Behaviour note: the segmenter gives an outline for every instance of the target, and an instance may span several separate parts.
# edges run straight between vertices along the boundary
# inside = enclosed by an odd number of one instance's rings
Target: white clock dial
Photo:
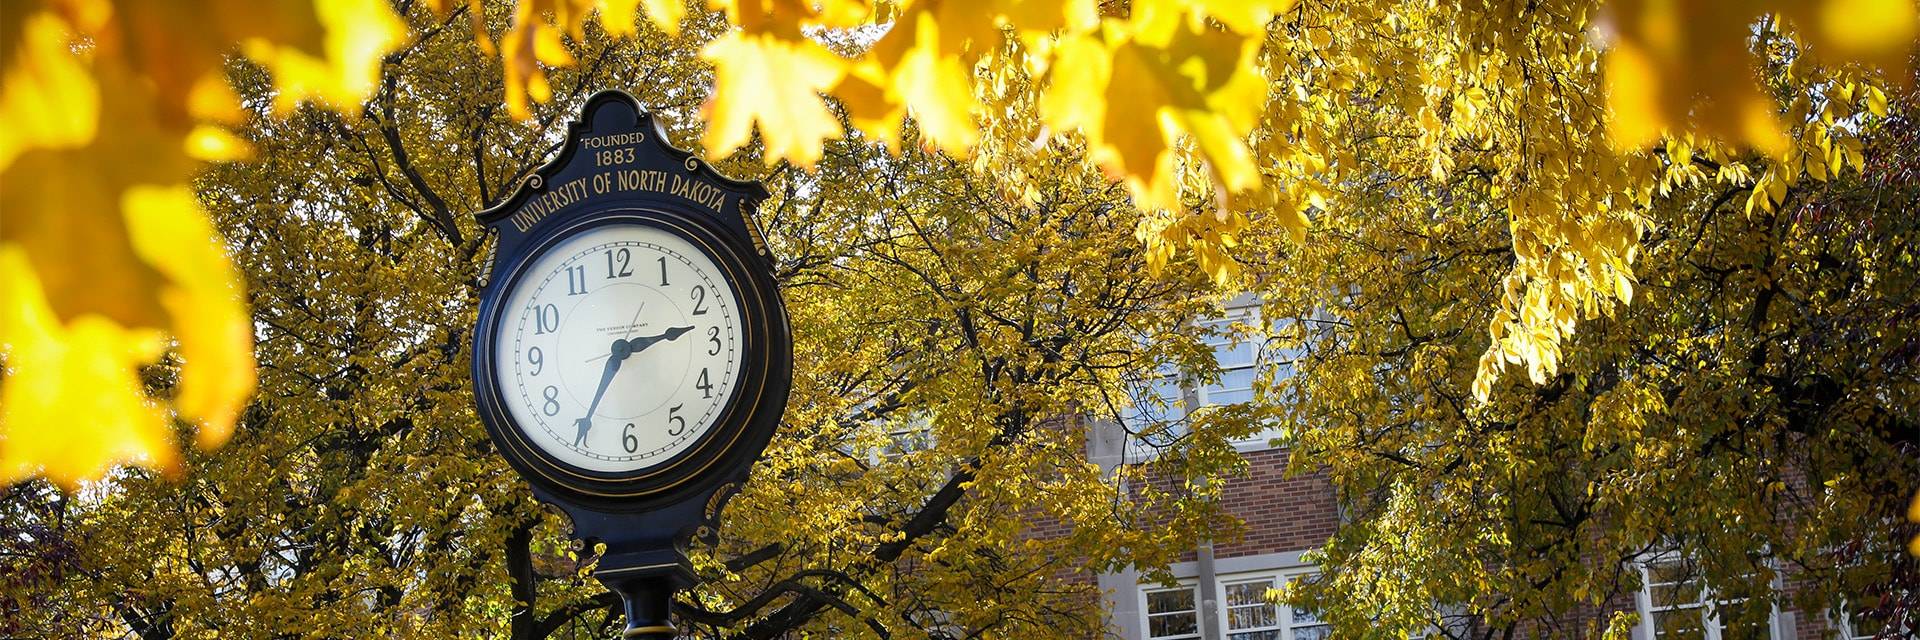
[[[689,447],[714,426],[735,388],[744,343],[737,300],[724,271],[690,241],[651,226],[615,224],[597,227],[571,236],[532,258],[506,297],[498,318],[495,373],[505,408],[526,439],[560,461],[586,470],[620,473],[657,465]]]

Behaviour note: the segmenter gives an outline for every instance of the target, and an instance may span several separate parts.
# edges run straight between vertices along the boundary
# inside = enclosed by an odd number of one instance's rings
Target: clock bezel
[[[612,500],[630,506],[632,498],[662,494],[687,486],[718,468],[729,453],[757,448],[736,445],[768,438],[779,417],[758,415],[775,389],[768,372],[790,368],[773,360],[781,356],[790,363],[791,353],[773,353],[773,337],[786,327],[783,306],[757,254],[740,245],[711,214],[700,214],[661,203],[613,203],[581,212],[565,223],[546,226],[516,248],[515,254],[502,262],[506,269],[489,284],[498,294],[488,296],[480,310],[473,343],[477,406],[494,442],[512,465],[537,484],[596,501]],[[645,226],[682,238],[716,266],[737,311],[741,342],[732,393],[710,423],[711,427],[683,450],[660,461],[627,471],[593,471],[558,459],[531,440],[539,435],[537,426],[522,426],[507,409],[509,400],[498,379],[499,368],[511,363],[501,359],[496,342],[510,316],[505,313],[507,302],[540,257],[578,235],[606,226]]]

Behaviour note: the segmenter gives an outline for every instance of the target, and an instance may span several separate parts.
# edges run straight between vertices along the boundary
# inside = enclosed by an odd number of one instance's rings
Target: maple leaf
[[[908,50],[892,70],[890,88],[887,94],[890,102],[905,105],[907,113],[913,116],[928,140],[936,147],[957,155],[964,155],[978,140],[977,128],[972,119],[974,101],[969,68],[959,56],[940,53],[940,25],[930,14],[921,13],[914,18],[916,45]]]
[[[246,400],[255,389],[252,325],[239,285],[239,278],[190,188],[182,184],[166,188],[136,187],[127,191],[122,205],[136,253],[168,279],[160,295],[175,332],[181,362],[179,388],[173,404],[180,415],[200,424],[196,442],[203,447],[213,447],[226,441]]]
[[[522,121],[532,115],[527,101],[545,103],[551,101],[552,93],[542,64],[557,67],[570,67],[576,62],[561,40],[562,27],[549,22],[542,16],[539,2],[522,2],[516,6],[512,25],[500,41],[500,53],[505,74],[504,100],[511,116]]]
[[[1257,45],[1218,31],[1175,28],[1163,48],[1135,39],[1123,39],[1116,45],[1087,36],[1065,38],[1056,50],[1057,59],[1051,70],[1053,84],[1041,106],[1051,126],[1063,130],[1080,129],[1098,150],[1097,157],[1114,175],[1124,177],[1145,206],[1179,210],[1178,190],[1173,188],[1172,165],[1160,159],[1182,135],[1193,135],[1215,178],[1234,191],[1258,188],[1259,176],[1246,141],[1267,88],[1252,67]]]
[[[843,134],[840,124],[827,109],[819,93],[836,84],[844,70],[841,58],[811,42],[792,43],[769,35],[751,35],[733,31],[709,43],[700,55],[714,64],[715,98],[707,106],[709,124],[702,141],[710,156],[726,156],[746,143],[757,123],[765,149],[764,161],[770,166],[783,158],[808,167],[820,157],[821,142]]]
[[[170,438],[173,416],[197,423],[202,447],[223,443],[254,387],[252,328],[235,271],[187,183],[205,162],[250,158],[252,146],[225,128],[246,118],[223,75],[224,58],[241,48],[275,76],[275,106],[283,112],[302,100],[355,109],[375,83],[382,57],[402,40],[407,30],[384,0],[276,4],[209,0],[184,6],[147,3],[54,5],[43,11],[11,2],[6,17],[23,16],[20,28],[0,31],[6,84],[0,88],[0,117],[23,124],[0,133],[0,251],[5,251],[7,295],[0,302],[0,344],[11,368],[0,426],[0,476],[10,479],[40,472],[69,488],[121,461],[168,468],[178,459]],[[171,345],[180,358],[179,388],[171,403],[150,400],[137,375]]]
[[[4,171],[18,154],[29,148],[70,148],[84,144],[93,138],[97,125],[99,90],[82,63],[68,51],[69,37],[65,23],[54,15],[42,13],[21,20],[8,15],[8,22],[17,23],[21,31],[9,34],[19,39],[0,46],[6,53],[6,62],[0,73],[4,73],[5,89],[0,91],[0,119],[11,124],[0,131],[0,171]],[[24,3],[8,3],[10,9],[25,7]]]
[[[138,462],[170,470],[177,460],[163,411],[147,402],[133,363],[152,361],[160,356],[166,343],[158,331],[126,328],[105,316],[87,314],[67,323],[59,320],[47,303],[45,291],[20,248],[0,245],[0,284],[6,303],[0,306],[0,344],[7,346],[10,374],[0,390],[0,483],[8,483],[39,473],[71,490],[81,481],[100,476],[111,464]]]

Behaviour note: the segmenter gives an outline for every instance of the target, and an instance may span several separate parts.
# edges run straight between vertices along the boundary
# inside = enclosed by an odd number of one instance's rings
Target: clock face
[[[712,429],[735,392],[744,344],[737,298],[723,269],[692,243],[678,235],[644,224],[614,224],[595,227],[568,237],[532,258],[505,296],[497,322],[494,373],[505,409],[524,438],[560,462],[593,472],[624,473],[652,467],[687,449]]]

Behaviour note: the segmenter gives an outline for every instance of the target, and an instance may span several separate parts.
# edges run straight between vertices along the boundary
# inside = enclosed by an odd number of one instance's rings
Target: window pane
[[[1704,638],[1704,632],[1702,627],[1703,615],[1699,609],[1677,609],[1679,610],[1659,611],[1652,613],[1656,636],[1662,638]]]
[[[1182,589],[1151,592],[1147,594],[1148,612],[1153,614],[1180,611],[1184,610],[1189,611],[1194,610],[1194,594],[1192,589]]]
[[[1293,640],[1326,640],[1332,636],[1330,627],[1324,626],[1318,626],[1307,628],[1295,628],[1293,631]]]
[[[1721,640],[1766,640],[1770,637],[1769,626],[1763,622],[1740,622],[1736,621],[1728,625],[1721,630]]]
[[[1682,561],[1661,561],[1647,565],[1648,584],[1669,584],[1687,582],[1692,578],[1694,572],[1691,563]]]
[[[1280,636],[1280,632],[1276,629],[1263,631],[1231,633],[1227,636],[1229,640],[1279,640]]]
[[[1189,612],[1181,614],[1155,615],[1149,616],[1149,635],[1153,638],[1163,638],[1195,634],[1197,633],[1197,616],[1193,613]]]
[[[1274,607],[1267,605],[1255,605],[1243,607],[1231,607],[1228,611],[1228,630],[1241,630],[1277,627],[1278,621]]]
[[[1669,584],[1657,584],[1652,586],[1651,595],[1652,606],[1657,608],[1697,606],[1701,602],[1699,584],[1692,582],[1684,582]]]
[[[1259,604],[1266,604],[1264,598],[1265,592],[1272,587],[1272,581],[1264,581],[1230,584],[1226,586],[1226,597],[1228,606],[1241,606]]]
[[[1141,382],[1129,391],[1134,406],[1122,415],[1136,430],[1152,423],[1179,420],[1184,414],[1184,393],[1177,376],[1168,370]]]
[[[1887,625],[1885,621],[1875,613],[1865,612],[1856,612],[1847,620],[1849,624],[1848,637],[1857,640],[1879,637],[1886,629]]]
[[[1255,336],[1249,336],[1247,340],[1232,342],[1216,342],[1212,343],[1217,364],[1222,368],[1241,367],[1249,366],[1254,363],[1257,349],[1255,343],[1250,339]]]
[[[1253,397],[1252,389],[1242,388],[1237,389],[1214,386],[1208,386],[1205,393],[1204,403],[1208,405],[1229,405],[1250,402]]]

